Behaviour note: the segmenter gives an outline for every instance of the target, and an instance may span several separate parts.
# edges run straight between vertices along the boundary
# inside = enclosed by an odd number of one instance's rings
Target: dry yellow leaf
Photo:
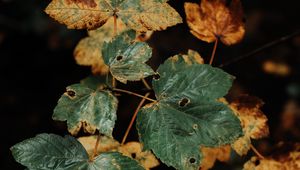
[[[240,0],[232,0],[229,7],[226,6],[226,0],[202,0],[200,6],[195,3],[190,3],[188,2],[184,4],[186,14],[187,22],[190,28],[193,35],[202,40],[210,43],[220,39],[224,44],[229,45],[235,44],[241,41],[244,36],[245,32],[244,24],[242,20],[243,14],[242,10],[242,6]]]
[[[149,151],[142,151],[142,145],[138,142],[129,142],[124,145],[119,147],[118,150],[120,152],[126,156],[130,157],[136,160],[147,170],[148,170],[151,168],[153,168],[159,165],[159,162],[153,154]]]
[[[225,145],[217,148],[203,147],[200,149],[203,154],[203,157],[201,165],[201,170],[207,170],[213,167],[214,164],[216,160],[218,160],[222,162],[226,162],[229,161],[230,157],[230,154],[231,148],[229,145]]]
[[[97,153],[100,154],[98,153],[106,152],[114,150],[120,145],[118,141],[117,141],[112,138],[105,136],[101,136],[100,139],[99,145],[97,149]],[[86,150],[89,156],[92,156],[94,151],[95,146],[97,139],[97,135],[93,135],[91,136],[87,136],[78,138],[78,140],[83,146]]]
[[[244,95],[240,97],[236,100],[229,104],[231,108],[238,117],[240,119],[242,128],[243,128],[244,136],[241,137],[236,141],[232,144],[233,149],[240,155],[244,155],[249,151],[251,143],[251,138],[253,139],[257,139],[268,136],[269,132],[269,129],[267,123],[267,118],[264,114],[260,109],[262,107],[263,103],[259,98],[252,96]]]
[[[244,164],[244,170],[299,170],[300,168],[300,144],[298,143],[294,145],[292,150],[287,153],[281,153],[281,155],[274,155],[268,158],[262,159],[257,158],[256,156],[252,157],[249,161]]]

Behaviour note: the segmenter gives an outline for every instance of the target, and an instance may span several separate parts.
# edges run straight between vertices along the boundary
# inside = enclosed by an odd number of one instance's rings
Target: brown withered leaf
[[[245,163],[244,166],[243,170],[299,170],[300,168],[300,143],[295,143],[292,149],[294,150],[290,150],[285,153],[278,153],[264,159],[261,159],[255,156]]]
[[[245,32],[244,24],[242,20],[243,15],[242,6],[240,0],[232,0],[230,5],[226,7],[226,0],[202,0],[200,6],[195,3],[190,3],[188,2],[184,4],[186,14],[187,22],[191,30],[191,33],[198,38],[209,43],[216,41],[219,38],[224,44],[229,45],[235,44],[241,41],[244,36]]]
[[[245,155],[249,151],[251,143],[251,139],[259,139],[268,136],[269,132],[269,129],[267,123],[267,118],[264,114],[260,109],[264,103],[263,102],[263,101],[258,98],[253,96],[243,95],[236,100],[229,104],[231,108],[241,121],[241,125],[243,128],[244,136],[241,137],[236,141],[232,144],[233,149],[240,155]]]
[[[126,156],[130,157],[136,160],[147,170],[148,170],[151,168],[153,168],[159,165],[159,162],[153,154],[149,151],[142,151],[142,145],[138,142],[129,142],[119,147],[118,150],[120,152]]]
[[[230,157],[231,148],[230,145],[224,145],[226,146],[222,146],[217,148],[203,147],[201,147],[201,151],[203,154],[203,158],[201,166],[201,170],[207,170],[213,167],[214,164],[216,160],[218,160],[222,162],[226,162],[229,161]]]
[[[118,141],[117,141],[112,138],[105,136],[101,136],[100,139],[99,145],[97,149],[97,153],[99,154],[100,153],[111,151],[116,149],[120,145]],[[86,150],[89,156],[92,156],[94,151],[95,146],[97,139],[97,135],[94,135],[90,136],[86,136],[78,138],[78,140],[83,146]]]

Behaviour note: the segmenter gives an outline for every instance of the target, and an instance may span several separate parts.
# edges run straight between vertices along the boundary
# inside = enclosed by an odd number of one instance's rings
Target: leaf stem
[[[254,153],[261,159],[265,159],[265,157],[261,154],[259,152],[251,143],[250,146]]]
[[[213,50],[212,53],[210,60],[209,65],[212,65],[215,55],[218,43],[218,38],[217,38],[214,44]]]
[[[113,76],[112,81],[112,87],[115,88],[116,87],[116,83],[117,83],[115,78]]]
[[[97,152],[100,141],[101,136],[100,132],[97,137],[96,143],[94,149],[93,154],[90,159],[90,161],[93,161],[96,156],[97,156]]]
[[[151,90],[152,89],[145,79],[143,78],[142,77],[142,81],[145,87],[149,90]]]
[[[157,102],[157,100],[152,99],[139,94],[129,91],[121,89],[115,88],[114,87],[113,91],[126,93],[132,95],[142,98],[143,98],[150,101],[155,102]]]
[[[125,142],[130,131],[135,120],[138,113],[138,112],[143,105],[146,99],[150,94],[149,92],[147,93],[146,93],[144,97],[140,102],[133,115],[129,125],[122,140],[121,146],[122,145],[125,143]]]

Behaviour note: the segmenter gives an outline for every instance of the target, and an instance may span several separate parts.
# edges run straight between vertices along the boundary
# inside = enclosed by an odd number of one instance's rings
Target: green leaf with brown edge
[[[154,91],[158,101],[145,106],[141,109],[137,119],[137,126],[141,142],[144,144],[144,149],[152,150],[157,157],[164,163],[177,169],[187,170],[188,169],[194,170],[199,169],[201,162],[202,154],[199,150],[199,146],[215,147],[232,143],[243,134],[239,119],[234,114],[228,106],[222,103],[217,101],[217,99],[223,97],[228,91],[232,84],[233,77],[220,69],[204,64],[198,64],[197,60],[192,60],[196,54],[190,51],[189,60],[185,59],[184,55],[178,55],[168,59],[165,63],[158,68],[158,74],[152,82]]]
[[[73,84],[75,85],[68,86],[65,93],[60,98],[57,105],[54,110],[52,118],[55,120],[63,121],[67,121],[68,128],[69,132],[73,135],[77,134],[82,127],[84,131],[94,134],[98,129],[101,134],[104,134],[108,136],[112,136],[112,132],[114,127],[115,121],[117,117],[116,112],[118,104],[118,100],[110,91],[101,89],[95,90],[81,84]]]
[[[135,40],[136,34],[133,30],[127,31],[119,35],[109,42],[104,42],[102,50],[102,54],[104,61],[109,67],[111,74],[118,80],[123,83],[127,83],[127,80],[132,81],[137,81],[141,79],[149,76],[155,74],[151,67],[144,63],[152,56],[152,49],[148,45],[148,44],[143,42],[139,42]]]
[[[149,30],[157,31],[158,30],[163,30],[169,27],[177,24],[182,22],[180,15],[164,0],[94,0],[53,0],[48,6],[45,11],[53,18],[62,23],[67,25],[71,29],[94,29],[101,26],[106,23],[109,18],[116,16],[122,20],[127,26],[137,31],[142,32]]]
[[[109,152],[103,153],[92,160],[90,160],[86,151],[82,145],[74,138],[68,135],[63,138],[63,137],[53,134],[40,134],[33,138],[27,139],[15,145],[11,148],[12,154],[17,162],[18,162],[25,166],[30,170],[50,170],[48,169],[57,170],[114,170],[125,169],[129,167],[133,170],[143,170],[142,166],[138,164],[138,162],[117,152]]]

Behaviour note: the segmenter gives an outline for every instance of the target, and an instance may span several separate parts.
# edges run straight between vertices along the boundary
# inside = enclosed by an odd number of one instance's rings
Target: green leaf
[[[115,152],[102,153],[98,156],[92,161],[90,161],[87,153],[82,145],[74,138],[70,136],[65,136],[64,138],[54,134],[40,134],[33,138],[28,139],[15,145],[11,148],[12,153],[16,161],[27,167],[28,169],[33,170],[39,169],[40,170],[50,170],[48,169],[57,170],[111,170],[128,169],[129,166],[133,170],[140,170],[144,169],[136,162],[128,157],[124,156],[119,153]]]
[[[106,23],[108,19],[114,16],[114,15],[121,19],[127,26],[137,31],[142,32],[149,30],[163,30],[170,26],[172,26],[182,22],[180,15],[168,4],[167,5],[167,0],[98,0],[53,0],[48,6],[45,11],[53,18],[61,23],[66,24],[68,28],[75,29],[94,29],[101,26]]]
[[[109,67],[111,74],[118,80],[124,83],[128,81],[136,81],[146,77],[155,74],[151,67],[144,63],[152,56],[152,50],[147,44],[143,42],[139,42],[135,41],[135,31],[128,31],[119,35],[114,39],[110,42],[104,42],[102,50],[102,56],[104,57],[104,61]]]
[[[189,60],[182,55],[178,55],[169,59],[162,65],[158,68],[158,74],[152,83],[158,102],[149,104],[143,107],[138,115],[137,122],[137,126],[141,140],[144,145],[144,149],[151,149],[160,160],[166,164],[182,170],[191,169],[195,170],[199,168],[201,162],[202,156],[199,149],[200,146],[216,147],[234,142],[238,137],[242,135],[242,130],[238,119],[227,105],[217,101],[217,99],[223,97],[228,91],[231,86],[233,80],[232,76],[217,68],[202,64],[197,64],[197,60],[192,60],[194,53],[190,53]]]
[[[54,110],[53,118],[54,120],[67,121],[69,132],[74,135],[80,130],[82,126],[85,131],[94,134],[97,128],[101,133],[111,137],[114,126],[116,118],[116,112],[118,104],[118,100],[113,95],[110,91],[104,90],[94,90],[88,87],[81,84],[73,84],[75,85],[68,86],[66,91],[61,97],[58,102],[58,104]]]

